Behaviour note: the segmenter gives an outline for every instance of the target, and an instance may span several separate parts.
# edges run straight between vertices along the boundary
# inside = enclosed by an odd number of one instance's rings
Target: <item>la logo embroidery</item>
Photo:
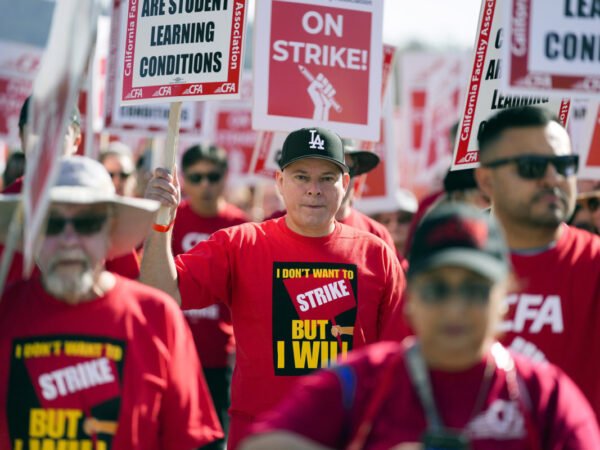
[[[309,146],[311,149],[315,149],[324,150],[324,141],[317,132],[317,130],[311,129],[310,131],[311,135],[311,139],[309,142]]]

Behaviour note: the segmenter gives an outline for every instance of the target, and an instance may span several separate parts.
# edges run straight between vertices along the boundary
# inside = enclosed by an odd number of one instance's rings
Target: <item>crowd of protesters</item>
[[[130,149],[117,141],[102,149],[97,160],[76,155],[81,139],[78,110],[73,110],[32,277],[22,280],[22,254],[16,252],[0,304],[0,448],[14,449],[328,449],[600,449],[600,364],[593,351],[600,347],[600,185],[588,182],[586,191],[577,193],[578,156],[572,153],[570,137],[557,119],[539,107],[505,109],[489,118],[479,134],[480,168],[447,173],[441,190],[420,201],[408,190],[399,188],[392,203],[368,216],[353,208],[356,180],[379,165],[378,156],[322,127],[303,128],[290,133],[283,144],[274,183],[282,208],[265,219],[254,216],[251,201],[235,206],[227,195],[228,153],[214,145],[194,145],[186,150],[174,171],[153,165],[151,150],[135,158]],[[15,152],[7,162],[0,199],[0,242],[5,243],[9,222],[20,198],[28,154]],[[153,225],[159,205],[169,210],[169,224]],[[27,137],[27,101],[19,123],[24,149]]]

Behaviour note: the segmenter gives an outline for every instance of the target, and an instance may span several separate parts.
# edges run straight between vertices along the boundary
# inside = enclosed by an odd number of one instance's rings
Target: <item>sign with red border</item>
[[[502,17],[503,12],[501,0],[482,0],[477,37],[475,42],[472,69],[468,84],[464,108],[456,140],[452,165],[452,170],[457,170],[478,167],[479,157],[477,138],[478,132],[488,118],[502,109],[520,106],[531,105],[547,108],[560,119],[564,127],[567,122],[570,106],[570,100],[544,95],[532,95],[531,92],[517,95],[502,90],[501,82],[504,60],[502,56],[502,47],[507,45],[509,36],[502,27],[503,22]]]
[[[165,1],[115,0],[115,9],[126,8],[126,13],[121,15],[120,30],[120,53],[121,75],[120,99],[121,105],[197,99],[224,98],[238,98],[243,62],[243,39],[247,6],[245,0],[215,0],[208,2]]]
[[[590,101],[587,108],[585,122],[583,129],[583,135],[581,141],[579,178],[586,179],[600,180],[600,102],[596,101]]]
[[[515,92],[552,92],[563,95],[580,95],[600,98],[600,10],[596,1],[506,0],[506,9],[504,27],[508,32],[506,41],[510,43],[504,50],[504,58],[506,62],[506,76],[504,80],[506,87]]]
[[[255,94],[253,116],[253,129],[287,131],[308,126],[320,126],[331,129],[344,137],[378,141],[380,137],[381,99],[379,94],[382,76],[382,16],[383,2],[377,1],[350,2],[339,0],[275,0],[257,2],[256,19],[256,39],[254,65]]]

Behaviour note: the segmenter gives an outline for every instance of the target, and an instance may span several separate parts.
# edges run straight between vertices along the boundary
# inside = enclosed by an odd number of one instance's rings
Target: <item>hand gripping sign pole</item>
[[[173,176],[177,176],[174,170],[178,145],[179,131],[182,101],[176,101],[171,103],[169,114],[168,129],[167,133],[166,146],[164,154],[164,164],[165,166]],[[171,215],[169,207],[161,206],[157,214],[154,228],[160,231],[168,229],[174,219]]]

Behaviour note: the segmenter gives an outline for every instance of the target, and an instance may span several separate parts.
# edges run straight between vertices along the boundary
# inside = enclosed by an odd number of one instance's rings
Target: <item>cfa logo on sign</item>
[[[183,94],[186,95],[191,95],[202,94],[203,90],[203,85],[201,84],[193,84],[187,88],[184,92]]]
[[[215,90],[215,93],[234,93],[236,90],[236,84],[234,83],[223,83],[220,87]]]
[[[311,149],[315,149],[324,150],[324,141],[320,136],[315,129],[311,129],[310,131],[311,135],[311,138],[309,142],[309,146]]]
[[[158,97],[171,95],[171,87],[169,86],[161,86],[153,95],[153,97]]]
[[[133,89],[127,94],[126,99],[129,99],[142,98],[143,94],[143,92],[141,88],[136,88],[134,89]]]
[[[468,151],[466,155],[458,161],[460,162],[458,163],[474,163],[478,162],[478,153],[475,151]]]

